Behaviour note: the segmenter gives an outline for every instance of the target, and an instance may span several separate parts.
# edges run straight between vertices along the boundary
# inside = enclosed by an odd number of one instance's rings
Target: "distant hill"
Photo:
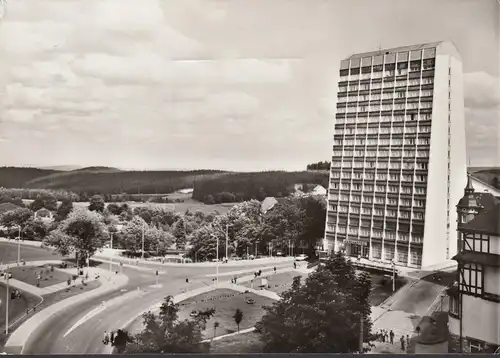
[[[69,171],[76,170],[82,168],[81,166],[62,165],[58,165],[60,166],[53,166],[39,167],[39,169],[49,170],[64,171]]]
[[[35,179],[55,174],[60,172],[55,170],[34,168],[8,167],[0,167],[0,187],[13,188],[19,188],[23,187],[28,182]]]
[[[292,191],[295,183],[320,184],[328,188],[328,172],[309,171],[299,172],[286,172],[282,171],[247,173],[228,172],[213,170],[179,171],[123,171],[119,169],[106,167],[93,167],[83,168],[71,171],[60,171],[10,167],[0,169],[0,186],[8,188],[60,190],[64,190],[76,193],[80,195],[84,193],[88,195],[98,194],[107,195],[124,193],[129,194],[165,194],[174,192],[181,189],[194,188],[193,198],[208,203],[213,203],[231,202],[252,199],[262,199],[266,196],[285,196]]]

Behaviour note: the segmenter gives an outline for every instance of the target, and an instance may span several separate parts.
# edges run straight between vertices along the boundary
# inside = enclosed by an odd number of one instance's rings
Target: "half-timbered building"
[[[454,259],[458,262],[457,279],[453,286],[448,289],[448,293],[450,301],[449,309],[450,351],[463,353],[486,352],[495,352],[500,345],[500,200],[488,193],[475,193],[470,176],[463,196],[457,206],[458,220],[458,252]]]

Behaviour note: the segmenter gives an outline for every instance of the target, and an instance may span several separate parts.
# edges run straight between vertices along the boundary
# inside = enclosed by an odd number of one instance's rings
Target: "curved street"
[[[129,260],[121,259],[124,263],[121,272],[129,277],[129,282],[122,288],[61,310],[41,323],[28,339],[24,347],[23,354],[81,354],[104,353],[110,348],[102,343],[104,331],[111,331],[123,327],[156,304],[162,302],[164,297],[170,295],[174,296],[178,294],[212,284],[212,279],[216,272],[216,265],[198,266],[173,266],[157,264],[150,264],[128,265]],[[278,268],[290,265],[290,262],[273,260],[265,262],[242,262],[239,266],[219,264],[220,279],[229,281],[232,276],[227,273],[245,270],[252,272],[263,267],[275,266]],[[30,254],[35,255],[37,250],[41,250],[46,257],[47,249],[30,247]],[[109,271],[109,262],[98,266]],[[160,271],[157,284],[156,270]],[[119,268],[115,262],[113,270]],[[190,283],[185,283],[187,277]],[[49,253],[52,259],[56,258]],[[104,308],[100,309],[104,302]]]

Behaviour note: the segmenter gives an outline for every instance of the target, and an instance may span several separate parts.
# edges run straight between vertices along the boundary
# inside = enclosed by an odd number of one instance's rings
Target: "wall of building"
[[[457,228],[457,216],[456,205],[462,197],[464,188],[467,183],[467,174],[466,141],[465,130],[464,107],[463,74],[462,63],[458,56],[455,48],[448,48],[453,45],[444,42],[442,50],[450,53],[450,62],[451,74],[450,78],[451,84],[451,150],[450,173],[450,199],[449,204],[450,216],[450,220],[448,248],[448,255],[447,259],[451,259],[457,252],[457,242],[456,238]]]
[[[499,196],[500,198],[500,190],[494,188],[486,183],[484,183],[476,178],[472,177],[472,183],[474,188],[476,192],[484,192],[486,191],[490,193],[495,196]]]
[[[487,266],[484,270],[484,292],[500,295],[500,267],[495,267]],[[498,319],[500,320],[500,303],[498,306],[499,311],[497,314]]]
[[[447,123],[448,111],[448,73],[449,57],[445,55],[436,53],[436,57],[431,131],[428,171],[426,204],[422,262],[422,267],[433,265],[445,260],[446,258],[446,224],[447,194],[447,169],[448,165],[447,156],[447,149],[448,127]]]
[[[418,343],[415,344],[415,354],[423,354],[448,353],[448,341],[443,341],[445,342],[438,343],[436,344],[426,345]]]
[[[490,236],[490,253],[498,255],[500,255],[500,237],[492,236]]]
[[[480,298],[466,295],[463,295],[463,331],[462,333],[463,337],[470,337],[487,342],[499,345],[500,343],[500,327],[498,321],[499,320],[500,304],[493,302],[484,300]]]

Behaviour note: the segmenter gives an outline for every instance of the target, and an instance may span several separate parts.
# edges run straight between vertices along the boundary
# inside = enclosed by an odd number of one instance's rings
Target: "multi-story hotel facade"
[[[347,255],[368,261],[381,267],[402,266],[417,268],[435,265],[450,259],[457,252],[455,203],[461,198],[466,176],[466,166],[462,63],[457,49],[449,42],[437,42],[352,55],[341,62],[330,177],[326,226],[323,247],[324,251],[344,251]]]

